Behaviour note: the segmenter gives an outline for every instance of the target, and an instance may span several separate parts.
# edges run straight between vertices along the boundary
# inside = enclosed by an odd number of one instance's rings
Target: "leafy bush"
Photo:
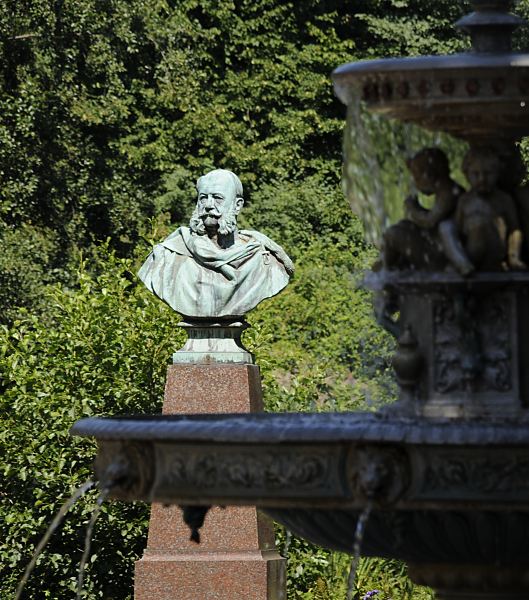
[[[352,560],[350,556],[342,553],[329,551],[315,546],[301,539],[293,537],[281,530],[277,536],[280,550],[287,559],[287,588],[289,600],[342,600],[347,597],[348,578]],[[361,558],[357,569],[354,587],[354,600],[362,600],[366,597],[375,600],[433,600],[433,592],[427,588],[417,586],[408,578],[406,565],[400,561],[376,558]]]
[[[100,276],[94,277],[88,273],[84,262],[79,266],[77,290],[73,291],[58,286],[47,290],[48,309],[46,322],[30,314],[22,315],[11,328],[3,327],[0,333],[1,418],[0,437],[0,597],[9,597],[34,547],[54,514],[76,486],[91,476],[90,464],[96,454],[93,441],[69,437],[68,429],[79,418],[94,415],[155,412],[160,410],[166,367],[174,347],[181,345],[182,335],[176,326],[177,317],[146,290],[134,283],[131,262],[100,251],[98,260],[105,263]],[[148,513],[147,507],[139,504],[106,504],[94,537],[94,552],[87,582],[90,598],[130,598],[133,560],[141,553]],[[84,530],[92,503],[81,502],[53,538],[29,583],[27,597],[56,599],[71,597],[83,545]]]

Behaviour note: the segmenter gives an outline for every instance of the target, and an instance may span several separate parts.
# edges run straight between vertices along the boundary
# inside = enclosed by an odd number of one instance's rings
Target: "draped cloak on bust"
[[[261,233],[250,230],[240,230],[235,235],[235,243],[227,249],[220,248],[206,235],[198,235],[186,227],[180,227],[161,243],[155,246],[138,273],[147,288],[176,311],[185,316],[202,318],[213,317],[243,316],[263,300],[275,295],[287,285],[290,277],[284,264],[291,265],[290,261],[280,246]]]

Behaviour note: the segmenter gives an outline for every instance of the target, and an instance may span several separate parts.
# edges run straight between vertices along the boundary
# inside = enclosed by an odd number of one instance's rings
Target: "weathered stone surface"
[[[136,565],[135,599],[167,600],[286,600],[283,559],[279,559],[275,551],[246,551],[241,553],[236,552],[184,553],[153,557],[149,561],[143,560]]]
[[[152,508],[147,549],[145,555],[152,556],[156,555],[162,556],[174,553],[197,554],[219,551],[219,549],[236,553],[259,550],[267,551],[275,549],[274,536],[271,521],[263,514],[250,507],[228,507],[224,509],[216,507],[210,510],[206,516],[205,523],[200,532],[201,540],[199,545],[189,540],[190,531],[182,519],[182,512],[180,508],[175,506],[165,507],[159,504],[154,504]]]
[[[183,365],[176,364],[168,366],[163,412],[163,414],[177,414],[181,413],[196,414],[213,412],[218,413],[239,413],[257,412],[262,410],[262,391],[259,367],[255,365],[220,364],[202,365]]]
[[[276,551],[273,530],[270,520],[252,507],[214,508],[208,512],[199,545],[189,540],[190,531],[183,521],[181,509],[175,506],[165,507],[155,503],[152,507],[147,547],[143,558],[135,564],[135,600],[269,600],[282,600],[286,597],[285,562]],[[247,413],[262,411],[262,393],[259,369],[256,365],[233,364],[175,364],[168,367],[163,414],[198,413]]]

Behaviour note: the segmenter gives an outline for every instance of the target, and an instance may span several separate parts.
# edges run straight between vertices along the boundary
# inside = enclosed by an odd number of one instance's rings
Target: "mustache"
[[[209,216],[218,219],[218,229],[219,233],[226,235],[235,231],[237,227],[237,217],[234,206],[227,210],[225,214],[221,214],[215,210],[208,212],[202,209],[196,207],[191,217],[189,226],[192,231],[199,235],[206,235],[205,219]]]
[[[198,216],[203,219],[209,217],[211,217],[219,219],[223,216],[222,215],[221,213],[217,211],[209,211],[201,210],[203,211],[199,211]]]

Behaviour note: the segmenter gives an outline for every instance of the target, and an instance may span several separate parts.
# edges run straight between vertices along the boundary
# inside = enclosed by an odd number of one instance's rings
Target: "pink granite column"
[[[135,600],[282,600],[286,597],[285,584],[285,562],[275,550],[273,530],[267,518],[252,507],[216,509],[209,510],[202,530],[200,544],[189,541],[190,530],[183,522],[180,508],[154,504],[152,508],[147,547],[143,557],[135,566]],[[262,411],[262,395],[259,367],[247,364],[218,364],[176,364],[169,366],[163,408],[163,414],[188,413],[235,413]]]

